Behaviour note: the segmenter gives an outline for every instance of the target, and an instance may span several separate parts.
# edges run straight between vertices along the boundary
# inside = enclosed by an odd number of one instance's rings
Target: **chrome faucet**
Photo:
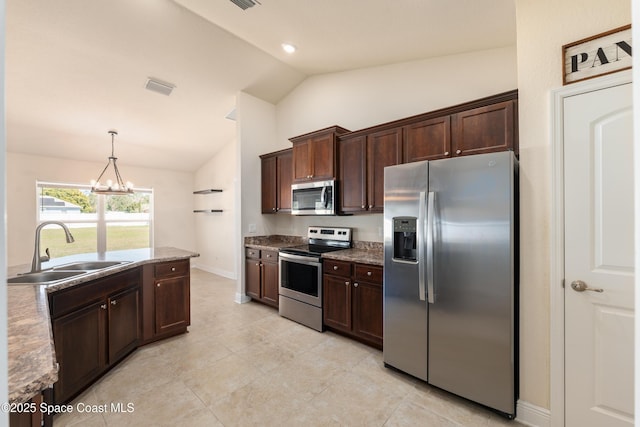
[[[45,221],[37,226],[35,233],[35,242],[34,253],[31,268],[31,272],[37,272],[41,270],[41,262],[45,262],[50,260],[50,256],[48,247],[45,251],[46,255],[44,256],[40,256],[40,238],[41,230],[47,225],[53,224],[58,225],[63,228],[66,238],[66,242],[71,243],[75,241],[69,229],[63,222],[57,221]]]

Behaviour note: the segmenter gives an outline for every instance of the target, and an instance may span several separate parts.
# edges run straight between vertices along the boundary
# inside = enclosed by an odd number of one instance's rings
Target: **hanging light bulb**
[[[96,180],[91,180],[91,192],[99,194],[115,195],[122,194],[129,194],[133,193],[133,186],[128,180],[126,186],[124,183],[119,171],[116,163],[117,159],[114,155],[114,137],[118,134],[116,130],[111,130],[107,133],[111,134],[111,139],[112,151],[107,164]],[[111,179],[107,179],[104,186],[100,184],[100,180],[111,164],[113,168],[115,176],[115,182]]]

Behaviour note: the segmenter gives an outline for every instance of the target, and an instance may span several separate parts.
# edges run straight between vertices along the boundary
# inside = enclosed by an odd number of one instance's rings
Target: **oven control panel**
[[[326,227],[312,226],[308,226],[308,238],[311,239],[331,240],[340,241],[351,241],[351,228]]]

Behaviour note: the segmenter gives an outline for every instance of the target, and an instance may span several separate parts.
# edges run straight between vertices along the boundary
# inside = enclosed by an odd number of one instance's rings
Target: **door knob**
[[[585,282],[580,280],[576,280],[571,283],[571,288],[575,291],[579,292],[590,291],[601,293],[603,292],[603,289],[597,288],[589,288]]]

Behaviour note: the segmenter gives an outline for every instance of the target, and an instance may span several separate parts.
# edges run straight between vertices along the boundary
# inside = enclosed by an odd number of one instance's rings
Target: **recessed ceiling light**
[[[295,52],[296,51],[296,47],[294,45],[287,43],[283,43],[281,46],[285,52],[291,54]]]

